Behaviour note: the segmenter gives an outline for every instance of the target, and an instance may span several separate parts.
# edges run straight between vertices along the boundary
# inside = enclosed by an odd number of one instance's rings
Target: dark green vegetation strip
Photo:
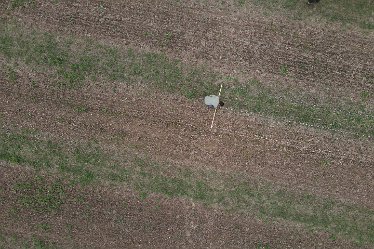
[[[374,111],[365,107],[365,99],[360,103],[319,103],[302,93],[286,91],[265,87],[260,81],[253,79],[241,81],[212,73],[205,68],[189,67],[176,60],[171,59],[160,53],[144,52],[137,52],[131,49],[124,51],[113,47],[101,45],[90,40],[82,41],[73,41],[57,37],[51,34],[30,33],[17,26],[11,25],[5,23],[0,31],[0,53],[7,61],[4,70],[10,84],[17,85],[19,63],[24,63],[30,67],[36,72],[49,74],[50,82],[46,87],[65,94],[71,89],[81,89],[88,81],[103,77],[119,84],[136,84],[140,82],[160,90],[183,95],[189,98],[200,98],[205,95],[217,92],[217,81],[229,81],[233,87],[226,88],[223,97],[228,100],[228,104],[238,109],[321,128],[335,130],[344,130],[359,136],[369,136],[374,137]],[[38,86],[39,82],[31,81],[29,88]]]
[[[218,205],[223,208],[237,212],[250,213],[264,219],[281,219],[301,224],[314,230],[320,230],[329,232],[333,238],[338,236],[347,238],[360,244],[374,244],[374,211],[355,205],[348,205],[332,199],[323,199],[307,194],[297,194],[282,190],[275,190],[270,184],[266,185],[258,183],[241,175],[216,173],[212,171],[184,169],[155,163],[145,158],[140,158],[130,154],[122,155],[117,158],[108,152],[104,152],[96,145],[70,145],[68,150],[63,145],[47,140],[39,139],[37,135],[28,133],[0,133],[0,160],[32,167],[37,170],[43,169],[48,172],[59,172],[64,180],[68,179],[74,184],[86,184],[103,181],[127,186],[138,191],[143,199],[150,194],[157,193],[170,197],[177,197],[190,198],[208,205]],[[21,194],[19,201],[26,208],[30,207],[36,210],[56,210],[65,202],[64,186],[57,182],[48,186],[44,181],[37,178],[35,180],[16,184],[15,189]]]

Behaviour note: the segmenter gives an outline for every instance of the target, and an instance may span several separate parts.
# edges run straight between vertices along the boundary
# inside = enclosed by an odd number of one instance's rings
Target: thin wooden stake
[[[219,102],[217,106],[215,109],[211,125],[210,129],[211,128],[212,130],[214,122],[216,114],[219,104]],[[220,97],[222,88],[223,87],[222,84],[221,84],[219,92],[218,97]]]

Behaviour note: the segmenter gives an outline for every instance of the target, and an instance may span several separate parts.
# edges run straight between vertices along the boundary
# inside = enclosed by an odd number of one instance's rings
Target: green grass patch
[[[32,236],[31,238],[27,238],[19,236],[14,234],[8,235],[10,234],[4,234],[0,232],[0,248],[13,248],[34,249],[54,249],[59,248],[56,243],[48,241],[38,236]]]
[[[81,105],[79,105],[75,107],[75,111],[78,113],[85,113],[89,111],[89,108],[87,106]]]
[[[289,72],[287,65],[282,65],[280,68],[280,72],[283,76],[287,76],[288,74],[288,70]]]
[[[240,80],[213,73],[204,67],[191,67],[182,63],[178,60],[169,58],[163,54],[150,52],[140,52],[132,49],[122,50],[112,47],[99,44],[91,40],[71,40],[48,34],[26,31],[17,26],[4,23],[0,31],[0,54],[4,56],[9,63],[6,70],[10,84],[14,84],[17,80],[17,61],[27,64],[38,72],[51,74],[50,88],[63,93],[63,97],[72,89],[81,89],[91,80],[98,78],[105,78],[117,84],[144,84],[160,91],[179,94],[192,99],[200,98],[204,96],[218,91],[217,81],[225,82],[232,87],[224,88],[223,97],[228,106],[232,106],[239,110],[243,110],[283,120],[296,122],[319,128],[334,130],[344,130],[359,136],[374,137],[374,111],[365,107],[360,103],[354,103],[348,99],[328,102],[316,99],[303,92],[292,90],[282,90],[275,87],[265,87],[263,83],[255,79]],[[282,75],[288,76],[288,65],[282,65],[279,70]],[[87,106],[76,106],[76,112],[83,113],[89,111]],[[367,91],[361,93],[363,101],[368,99],[370,95]]]
[[[42,231],[47,232],[51,230],[51,225],[48,223],[41,223],[37,225],[37,228],[41,230]]]
[[[243,1],[261,6],[271,11],[282,11],[289,16],[291,16],[296,19],[306,19],[311,18],[311,20],[318,18],[322,18],[328,21],[354,25],[366,29],[374,29],[373,13],[374,11],[374,6],[371,0],[358,0],[354,1],[350,0],[344,0],[340,1],[328,0],[320,1],[318,4],[307,6],[307,0],[303,1],[297,0],[270,0],[266,1],[260,0],[243,0]]]
[[[57,171],[63,175],[70,178],[76,184],[86,185],[97,180],[97,173],[94,169],[101,170],[97,165],[106,164],[108,160],[106,155],[97,151],[98,149],[95,144],[85,145],[84,150],[80,145],[76,145],[71,148],[64,148],[59,144],[50,140],[41,140],[36,138],[33,133],[27,132],[22,133],[14,133],[10,134],[4,133],[0,133],[0,159],[15,164],[32,166],[36,171],[43,170]]]
[[[25,210],[29,209],[43,213],[47,212],[58,211],[63,203],[64,203],[65,195],[64,185],[58,181],[52,183],[48,183],[43,177],[39,176],[38,177],[22,182],[16,183],[13,188],[16,194],[21,209]]]
[[[12,9],[14,9],[22,7],[26,7],[33,6],[35,4],[35,0],[11,0],[10,3],[11,10]]]
[[[267,116],[271,116],[280,119],[292,121],[303,124],[325,129],[334,130],[344,130],[357,135],[361,135],[369,137],[374,137],[374,110],[368,110],[360,104],[348,103],[343,103],[336,106],[332,103],[328,103],[312,104],[313,100],[308,100],[307,96],[302,100],[289,95],[288,93],[277,95],[273,89],[264,86],[258,81],[253,80],[242,86],[226,89],[225,95],[230,97],[235,100],[232,104],[234,108],[247,110],[254,113],[258,113]]]
[[[271,249],[271,247],[269,243],[266,243],[261,241],[256,244],[256,249]]]
[[[54,249],[58,248],[55,243],[52,243],[45,240],[37,237],[33,237],[30,244],[31,246],[31,248],[40,249]]]
[[[11,84],[15,84],[17,81],[19,77],[18,73],[16,71],[16,67],[12,65],[9,65],[5,66],[5,75],[8,80]]]

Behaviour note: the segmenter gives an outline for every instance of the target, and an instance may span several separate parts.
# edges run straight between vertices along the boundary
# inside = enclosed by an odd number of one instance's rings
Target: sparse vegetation
[[[88,79],[92,79],[103,76],[113,81],[122,81],[128,84],[134,84],[140,80],[146,84],[160,90],[183,95],[188,98],[197,98],[216,91],[216,82],[225,80],[224,76],[213,73],[204,68],[191,68],[184,65],[179,61],[171,59],[162,54],[150,52],[143,53],[130,49],[126,51],[120,51],[116,48],[102,45],[90,41],[76,42],[75,46],[80,50],[73,52],[70,47],[72,43],[49,34],[38,34],[34,33],[26,36],[25,31],[18,31],[18,35],[13,35],[15,27],[7,25],[0,37],[0,52],[10,60],[20,60],[40,71],[37,67],[46,67],[54,72],[51,76],[54,79],[47,88],[63,92],[69,91],[69,89],[82,89]],[[374,137],[374,114],[372,110],[363,109],[359,103],[357,104],[349,100],[345,101],[326,103],[315,103],[315,100],[310,101],[308,96],[299,92],[287,91],[266,87],[260,82],[252,79],[242,82],[233,78],[234,85],[225,91],[225,98],[230,99],[230,104],[236,108],[273,117],[327,129],[336,130],[344,130],[360,136]],[[8,77],[12,83],[18,79],[13,66],[8,68]],[[289,73],[287,65],[282,65],[279,72],[285,76]],[[77,106],[77,112],[82,113],[87,111],[87,107]],[[364,99],[368,94],[363,94]]]
[[[30,165],[39,168],[40,164],[34,165],[35,160],[42,163],[48,171],[58,168],[73,175],[77,180],[72,182],[84,185],[90,184],[94,178],[93,171],[97,172],[96,176],[103,181],[110,181],[116,184],[124,184],[138,191],[142,200],[151,194],[156,193],[171,197],[191,198],[209,205],[218,205],[224,208],[238,212],[248,212],[258,216],[295,222],[311,228],[328,232],[336,236],[345,237],[363,243],[374,243],[374,232],[370,225],[374,223],[374,212],[371,210],[329,199],[320,198],[307,194],[296,194],[283,190],[276,190],[270,185],[259,183],[243,176],[230,174],[219,174],[213,171],[193,171],[160,164],[132,155],[127,155],[133,162],[125,165],[121,165],[122,158],[113,157],[109,158],[97,146],[93,153],[91,146],[80,146],[67,151],[64,145],[42,140],[19,134],[7,135],[2,134],[3,145],[0,149],[0,159],[14,163]],[[18,196],[21,208],[31,208],[36,211],[51,211],[59,209],[64,202],[64,187],[59,181],[49,185],[43,178],[38,177],[33,180],[15,184],[14,188]],[[44,147],[44,154],[35,154],[38,148]],[[36,149],[30,154],[30,148]],[[164,172],[169,172],[166,176]]]
[[[267,243],[265,243],[261,241],[261,242],[258,243],[256,248],[259,249],[270,249],[271,248],[269,244]]]
[[[291,16],[296,19],[301,20],[309,19],[314,20],[318,18],[323,18],[328,21],[333,22],[338,22],[344,24],[356,25],[364,29],[374,29],[374,23],[372,18],[372,14],[374,10],[374,7],[371,0],[362,0],[354,1],[346,0],[340,1],[326,0],[315,5],[311,6],[307,6],[307,1],[291,0],[272,0],[268,1],[256,0],[233,0],[237,2],[239,7],[242,7],[246,4],[255,4],[266,8],[271,11],[282,11],[286,15]]]
[[[36,177],[35,179],[31,179],[25,182],[17,183],[15,184],[14,189],[18,197],[18,202],[21,209],[31,209],[40,212],[49,212],[57,210],[60,208],[64,201],[64,189],[63,184],[59,182],[51,183],[47,183],[44,178],[40,177]]]
[[[35,0],[11,0],[10,3],[11,8],[13,9],[21,7],[27,7],[33,5]]]
[[[283,65],[280,67],[280,71],[283,76],[287,76],[288,72],[288,68],[287,65]]]
[[[42,230],[43,231],[49,231],[51,229],[51,225],[47,223],[42,223],[38,225],[38,228]]]
[[[76,112],[79,113],[85,113],[89,111],[89,108],[85,106],[81,105],[80,105],[76,107]]]
[[[87,146],[84,150],[78,146],[75,147],[73,151],[71,151],[64,149],[58,144],[51,141],[41,141],[29,135],[23,134],[7,134],[1,133],[0,137],[2,141],[0,145],[0,160],[2,160],[17,164],[32,166],[35,170],[58,170],[61,174],[73,177],[72,181],[76,183],[85,185],[94,181],[96,173],[90,168],[105,163],[107,159],[104,154],[98,152],[94,145],[91,145],[90,150]]]
[[[123,248],[155,246],[170,247],[272,248],[277,247],[354,247],[374,245],[374,215],[371,185],[374,120],[370,43],[374,9],[370,0],[346,1],[323,0],[318,4],[306,5],[306,1],[288,0],[229,0],[159,1],[155,4],[146,1],[108,2],[10,0],[0,3],[0,218],[0,248]],[[208,129],[212,110],[196,107],[204,95],[216,93],[222,83],[225,106],[217,111],[218,117],[217,129]]]
[[[2,234],[0,232],[0,248],[14,248],[35,249],[55,249],[59,248],[55,243],[49,242],[44,239],[37,236],[33,236],[30,238],[25,238],[18,235],[12,234],[14,235]]]
[[[188,197],[207,204],[218,204],[225,208],[234,210],[237,212],[250,212],[262,217],[289,220],[306,226],[314,229],[327,231],[335,236],[346,237],[362,243],[373,243],[374,235],[370,225],[374,220],[374,211],[356,206],[349,205],[328,199],[323,199],[309,195],[301,195],[295,194],[282,190],[275,191],[272,187],[265,185],[253,185],[253,179],[249,180],[240,176],[226,175],[222,175],[211,172],[190,172],[190,177],[186,177],[186,171],[171,177],[162,176],[163,172],[167,172],[171,168],[165,169],[161,166],[156,166],[152,163],[148,162],[141,165],[140,171],[134,171],[130,168],[131,182],[144,198],[151,193],[160,193],[172,197]]]

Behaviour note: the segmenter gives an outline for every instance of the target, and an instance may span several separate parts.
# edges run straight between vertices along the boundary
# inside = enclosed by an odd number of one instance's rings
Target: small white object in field
[[[213,95],[209,95],[204,98],[204,102],[207,106],[217,108],[219,104],[219,96]]]

